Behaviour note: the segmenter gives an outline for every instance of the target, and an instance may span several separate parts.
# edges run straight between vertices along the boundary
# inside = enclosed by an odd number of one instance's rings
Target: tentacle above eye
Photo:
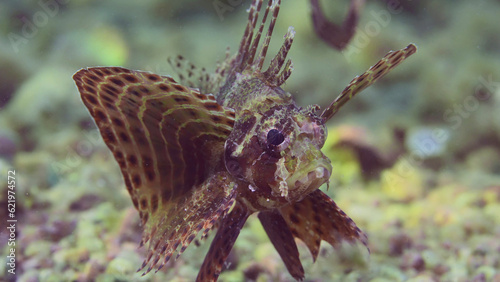
[[[413,44],[410,44],[403,49],[396,51],[392,51],[387,54],[373,66],[369,68],[366,72],[359,76],[355,77],[334,101],[325,109],[321,115],[325,123],[333,116],[334,116],[343,105],[357,94],[375,82],[397,66],[417,51],[417,47]]]

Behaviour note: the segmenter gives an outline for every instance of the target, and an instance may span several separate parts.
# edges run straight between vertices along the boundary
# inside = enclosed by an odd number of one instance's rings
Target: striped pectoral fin
[[[149,190],[156,192],[161,189],[161,203],[175,200],[185,194],[196,185],[200,184],[216,171],[222,170],[224,166],[222,154],[224,144],[234,125],[234,111],[220,106],[212,95],[205,95],[176,83],[172,78],[139,71],[132,71],[120,67],[81,69],[74,77],[83,101],[93,117],[107,145],[114,155],[119,164],[136,207],[139,207],[142,196]]]
[[[160,221],[170,228],[174,228],[173,220],[187,207],[191,207],[189,203],[197,193],[196,189],[207,188],[206,182],[219,171],[224,171],[223,154],[224,143],[234,126],[234,111],[220,106],[212,95],[206,95],[176,83],[172,78],[116,67],[82,69],[73,76],[82,99],[95,121],[107,146],[112,152],[121,169],[126,186],[131,196],[133,204],[139,212],[145,231],[144,244],[153,237],[165,235],[156,233],[154,228]],[[226,190],[219,186],[215,193]],[[199,209],[203,209],[201,200]],[[172,232],[166,229],[162,233]]]
[[[141,268],[142,269],[149,265],[145,272],[146,273],[156,267],[159,271],[169,260],[177,249],[177,254],[176,259],[181,255],[197,235],[202,232],[201,237],[205,237],[218,221],[225,216],[233,205],[236,197],[235,185],[230,175],[226,172],[220,172],[211,177],[196,189],[192,190],[188,197],[186,197],[174,205],[170,205],[167,210],[160,210],[152,215],[145,227],[143,238],[144,243],[149,241],[148,254]]]
[[[335,202],[320,190],[316,190],[304,198],[302,201],[280,208],[280,212],[287,223],[293,235],[303,241],[308,247],[315,261],[319,253],[320,244],[321,240],[325,240],[335,247],[338,247],[343,240],[353,243],[358,240],[367,247],[367,237],[356,225],[353,220],[346,215],[335,203]]]
[[[198,282],[217,281],[218,277],[222,270],[224,264],[245,222],[250,214],[247,208],[237,200],[233,208],[221,221],[219,225],[218,230],[212,242],[209,250],[204,260],[196,280]]]
[[[268,236],[279,254],[292,277],[299,281],[304,279],[304,270],[300,261],[299,253],[293,236],[286,222],[278,211],[267,211],[258,213],[258,217],[262,224]]]

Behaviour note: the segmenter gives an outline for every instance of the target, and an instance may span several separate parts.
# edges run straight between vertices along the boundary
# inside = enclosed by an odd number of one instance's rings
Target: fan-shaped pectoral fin
[[[152,220],[149,221],[145,227],[143,241],[149,241],[148,255],[142,267],[149,265],[146,273],[156,267],[159,271],[171,258],[176,250],[177,252],[176,259],[183,253],[196,236],[200,233],[202,238],[207,236],[208,232],[216,226],[214,224],[226,215],[234,204],[236,196],[236,185],[232,180],[231,176],[226,172],[220,172],[211,177],[198,187],[191,192],[186,198],[181,200],[175,205],[171,205],[165,213],[154,214]]]
[[[346,215],[335,203],[335,202],[319,189],[305,197],[302,201],[280,208],[280,212],[294,236],[302,240],[308,247],[312,255],[314,260],[318,257],[321,240],[325,240],[335,247],[338,247],[343,240],[350,242],[360,241],[367,247],[367,237],[356,225],[353,220]]]
[[[83,101],[96,123],[106,144],[112,152],[121,169],[127,189],[131,196],[132,202],[139,213],[144,229],[142,245],[149,244],[147,257],[141,268],[148,272],[155,268],[161,268],[172,256],[175,251],[181,254],[202,228],[205,234],[212,228],[213,224],[223,217],[232,205],[236,194],[233,189],[236,185],[225,169],[223,158],[224,143],[231,132],[234,124],[235,112],[218,104],[213,95],[206,95],[198,91],[176,83],[172,78],[139,71],[135,71],[117,67],[99,67],[79,70],[74,76],[75,81]]]

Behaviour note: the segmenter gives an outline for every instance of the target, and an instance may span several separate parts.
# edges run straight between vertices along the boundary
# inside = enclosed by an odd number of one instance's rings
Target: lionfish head
[[[250,189],[265,193],[271,198],[263,199],[262,205],[266,206],[265,201],[273,200],[283,203],[298,201],[328,181],[332,171],[330,160],[320,151],[326,139],[326,128],[321,120],[309,110],[302,110],[292,105],[284,106],[275,104],[264,112],[244,111],[226,142],[225,151],[225,159],[226,167],[231,174],[250,184]],[[271,98],[261,103],[272,103]],[[273,201],[269,205],[274,205]]]
[[[228,77],[219,94],[221,102],[231,108],[237,109],[236,121],[232,131],[226,140],[224,157],[226,168],[231,174],[249,186],[249,191],[255,192],[261,208],[274,208],[292,202],[298,201],[328,181],[332,171],[330,160],[320,152],[326,138],[326,129],[323,119],[315,114],[317,108],[302,109],[296,105],[291,96],[280,87],[289,77],[293,69],[291,61],[286,58],[292,44],[295,32],[291,26],[286,34],[284,42],[276,56],[272,58],[267,69],[262,68],[268,49],[281,1],[269,1],[259,26],[257,18],[263,1],[254,1],[249,11],[249,20],[237,54],[231,62]],[[257,51],[261,36],[269,14],[270,21],[259,51]]]

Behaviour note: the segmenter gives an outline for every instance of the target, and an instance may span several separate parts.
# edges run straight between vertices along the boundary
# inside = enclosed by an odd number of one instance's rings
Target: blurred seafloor
[[[291,54],[296,70],[283,88],[294,95],[299,105],[318,104],[325,107],[355,75],[360,74],[390,50],[400,49],[412,42],[419,46],[418,52],[384,78],[345,106],[329,125],[329,137],[323,151],[332,159],[334,170],[328,193],[369,237],[370,255],[362,248],[346,246],[337,251],[323,241],[320,256],[314,265],[305,245],[298,245],[308,281],[500,281],[500,27],[498,20],[500,1],[368,1],[362,11],[356,37],[344,52],[331,49],[318,38],[312,28],[308,0],[288,1],[282,4],[270,52],[277,52],[288,26],[294,26],[297,32]],[[7,169],[16,171],[16,277],[7,273],[9,265],[0,263],[0,281],[21,281],[190,281],[194,279],[209,245],[190,246],[180,259],[155,274],[142,277],[135,272],[143,259],[145,249],[138,249],[141,233],[137,216],[125,188],[117,165],[108,151],[80,99],[71,77],[80,68],[92,66],[121,66],[175,76],[166,61],[167,57],[181,54],[197,65],[213,69],[217,61],[224,60],[226,46],[235,51],[246,24],[249,1],[163,1],[155,0],[133,1],[62,0],[20,1],[0,1],[0,251],[4,260],[9,252],[7,228]],[[252,216],[241,233],[229,259],[229,269],[220,274],[220,281],[241,281],[255,278],[259,281],[288,281],[292,280],[257,219]],[[348,8],[348,1],[321,1],[328,17],[339,23]],[[388,8],[390,2],[401,5],[400,13]]]

